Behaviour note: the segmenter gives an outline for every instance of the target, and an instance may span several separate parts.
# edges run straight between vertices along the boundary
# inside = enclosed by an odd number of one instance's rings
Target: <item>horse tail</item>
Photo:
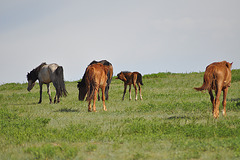
[[[197,88],[198,87],[194,88],[194,89],[198,91],[206,90],[210,90],[211,89],[211,85],[214,79],[214,76],[212,72],[210,72],[206,71],[204,75],[204,81],[202,86]]]
[[[95,91],[96,85],[94,80],[95,78],[94,72],[94,68],[88,68],[86,75],[86,80],[88,85],[86,86],[88,86],[88,90],[87,93],[88,93],[87,97],[87,101],[90,101],[92,98],[93,100],[93,98]]]
[[[67,96],[67,92],[68,93],[66,90],[64,80],[63,72],[63,68],[62,66],[58,66],[58,67],[55,72],[56,72],[56,81],[57,83],[56,88],[60,97],[63,96]]]
[[[142,76],[139,72],[137,76],[137,81],[140,82],[141,85],[143,85],[142,78]]]

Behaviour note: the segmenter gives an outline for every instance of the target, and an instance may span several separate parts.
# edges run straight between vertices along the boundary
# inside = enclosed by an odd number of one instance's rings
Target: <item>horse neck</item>
[[[32,79],[35,83],[36,80],[38,80],[38,73],[39,73],[35,68],[33,71],[32,69],[33,75]]]

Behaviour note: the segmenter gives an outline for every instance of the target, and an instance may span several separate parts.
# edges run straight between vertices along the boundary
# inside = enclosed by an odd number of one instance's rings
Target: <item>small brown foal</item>
[[[137,84],[139,88],[140,98],[142,101],[141,86],[142,84],[143,86],[142,79],[142,75],[138,72],[121,72],[118,74],[116,79],[119,79],[123,81],[124,83],[124,91],[123,95],[122,100],[124,100],[125,92],[126,94],[127,85],[129,85],[129,97],[130,101],[132,99],[131,96],[131,87],[132,83],[135,89],[135,100],[137,100],[137,86],[136,86]]]

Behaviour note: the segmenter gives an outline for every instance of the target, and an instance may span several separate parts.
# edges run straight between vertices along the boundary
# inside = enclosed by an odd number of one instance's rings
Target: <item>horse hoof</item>
[[[222,113],[225,118],[226,116],[226,112],[223,111]]]
[[[214,115],[214,118],[217,119],[218,119],[219,116],[218,115]]]

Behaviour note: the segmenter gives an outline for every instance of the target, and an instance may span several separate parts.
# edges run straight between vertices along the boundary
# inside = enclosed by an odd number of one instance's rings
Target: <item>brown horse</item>
[[[100,63],[106,66],[108,66],[109,70],[108,68],[107,78],[108,77],[106,82],[107,84],[105,90],[105,96],[107,101],[109,97],[108,94],[109,89],[112,78],[113,72],[113,68],[111,63],[106,60],[96,61],[95,60],[91,62],[88,66],[89,67],[90,65]],[[79,90],[79,94],[78,99],[82,101],[85,99],[87,93],[87,89],[85,81],[86,75],[86,70],[88,69],[86,69],[81,81],[80,83],[79,81],[77,86]],[[98,93],[98,100],[100,100],[100,97]]]
[[[226,62],[227,61],[223,61],[221,62],[216,62],[211,64],[206,67],[206,70],[204,76],[204,81],[202,86],[198,88],[194,88],[195,90],[200,91],[204,90],[208,90],[213,107],[212,111],[214,118],[218,118],[219,116],[219,110],[220,100],[219,100],[221,93],[222,90],[223,92],[223,103],[222,101],[223,109],[223,115],[226,116],[226,98],[228,91],[228,87],[230,87],[231,81],[231,71],[232,63]],[[214,98],[212,91],[213,90],[215,90],[216,98]]]
[[[89,112],[94,111],[92,112],[96,112],[96,105],[95,105],[97,97],[97,94],[99,90],[100,87],[102,91],[102,95],[103,107],[104,111],[107,111],[105,103],[105,91],[107,83],[106,84],[108,77],[109,66],[104,65],[100,63],[95,63],[97,64],[93,64],[87,67],[85,74],[85,81],[87,89],[87,93],[88,109]],[[93,98],[93,106],[91,111],[91,102],[91,101]]]
[[[45,62],[40,65],[27,74],[28,86],[27,90],[29,91],[34,87],[36,79],[37,80],[39,80],[40,92],[40,99],[38,103],[40,104],[42,101],[42,85],[45,84],[47,85],[47,92],[49,96],[50,104],[52,101],[50,90],[50,83],[53,82],[53,84],[56,89],[56,95],[54,99],[54,103],[59,102],[60,102],[59,98],[62,96],[67,96],[67,92],[65,88],[63,73],[63,67],[56,64],[55,63],[51,64],[46,64]]]
[[[132,83],[135,89],[135,100],[137,100],[137,86],[136,86],[137,84],[139,88],[140,98],[142,101],[141,86],[142,84],[143,86],[142,79],[142,75],[138,72],[121,72],[118,74],[116,79],[119,79],[123,81],[124,83],[124,91],[123,95],[122,100],[124,100],[125,92],[126,94],[127,85],[129,85],[129,97],[130,101],[132,99],[131,96],[131,87]]]

